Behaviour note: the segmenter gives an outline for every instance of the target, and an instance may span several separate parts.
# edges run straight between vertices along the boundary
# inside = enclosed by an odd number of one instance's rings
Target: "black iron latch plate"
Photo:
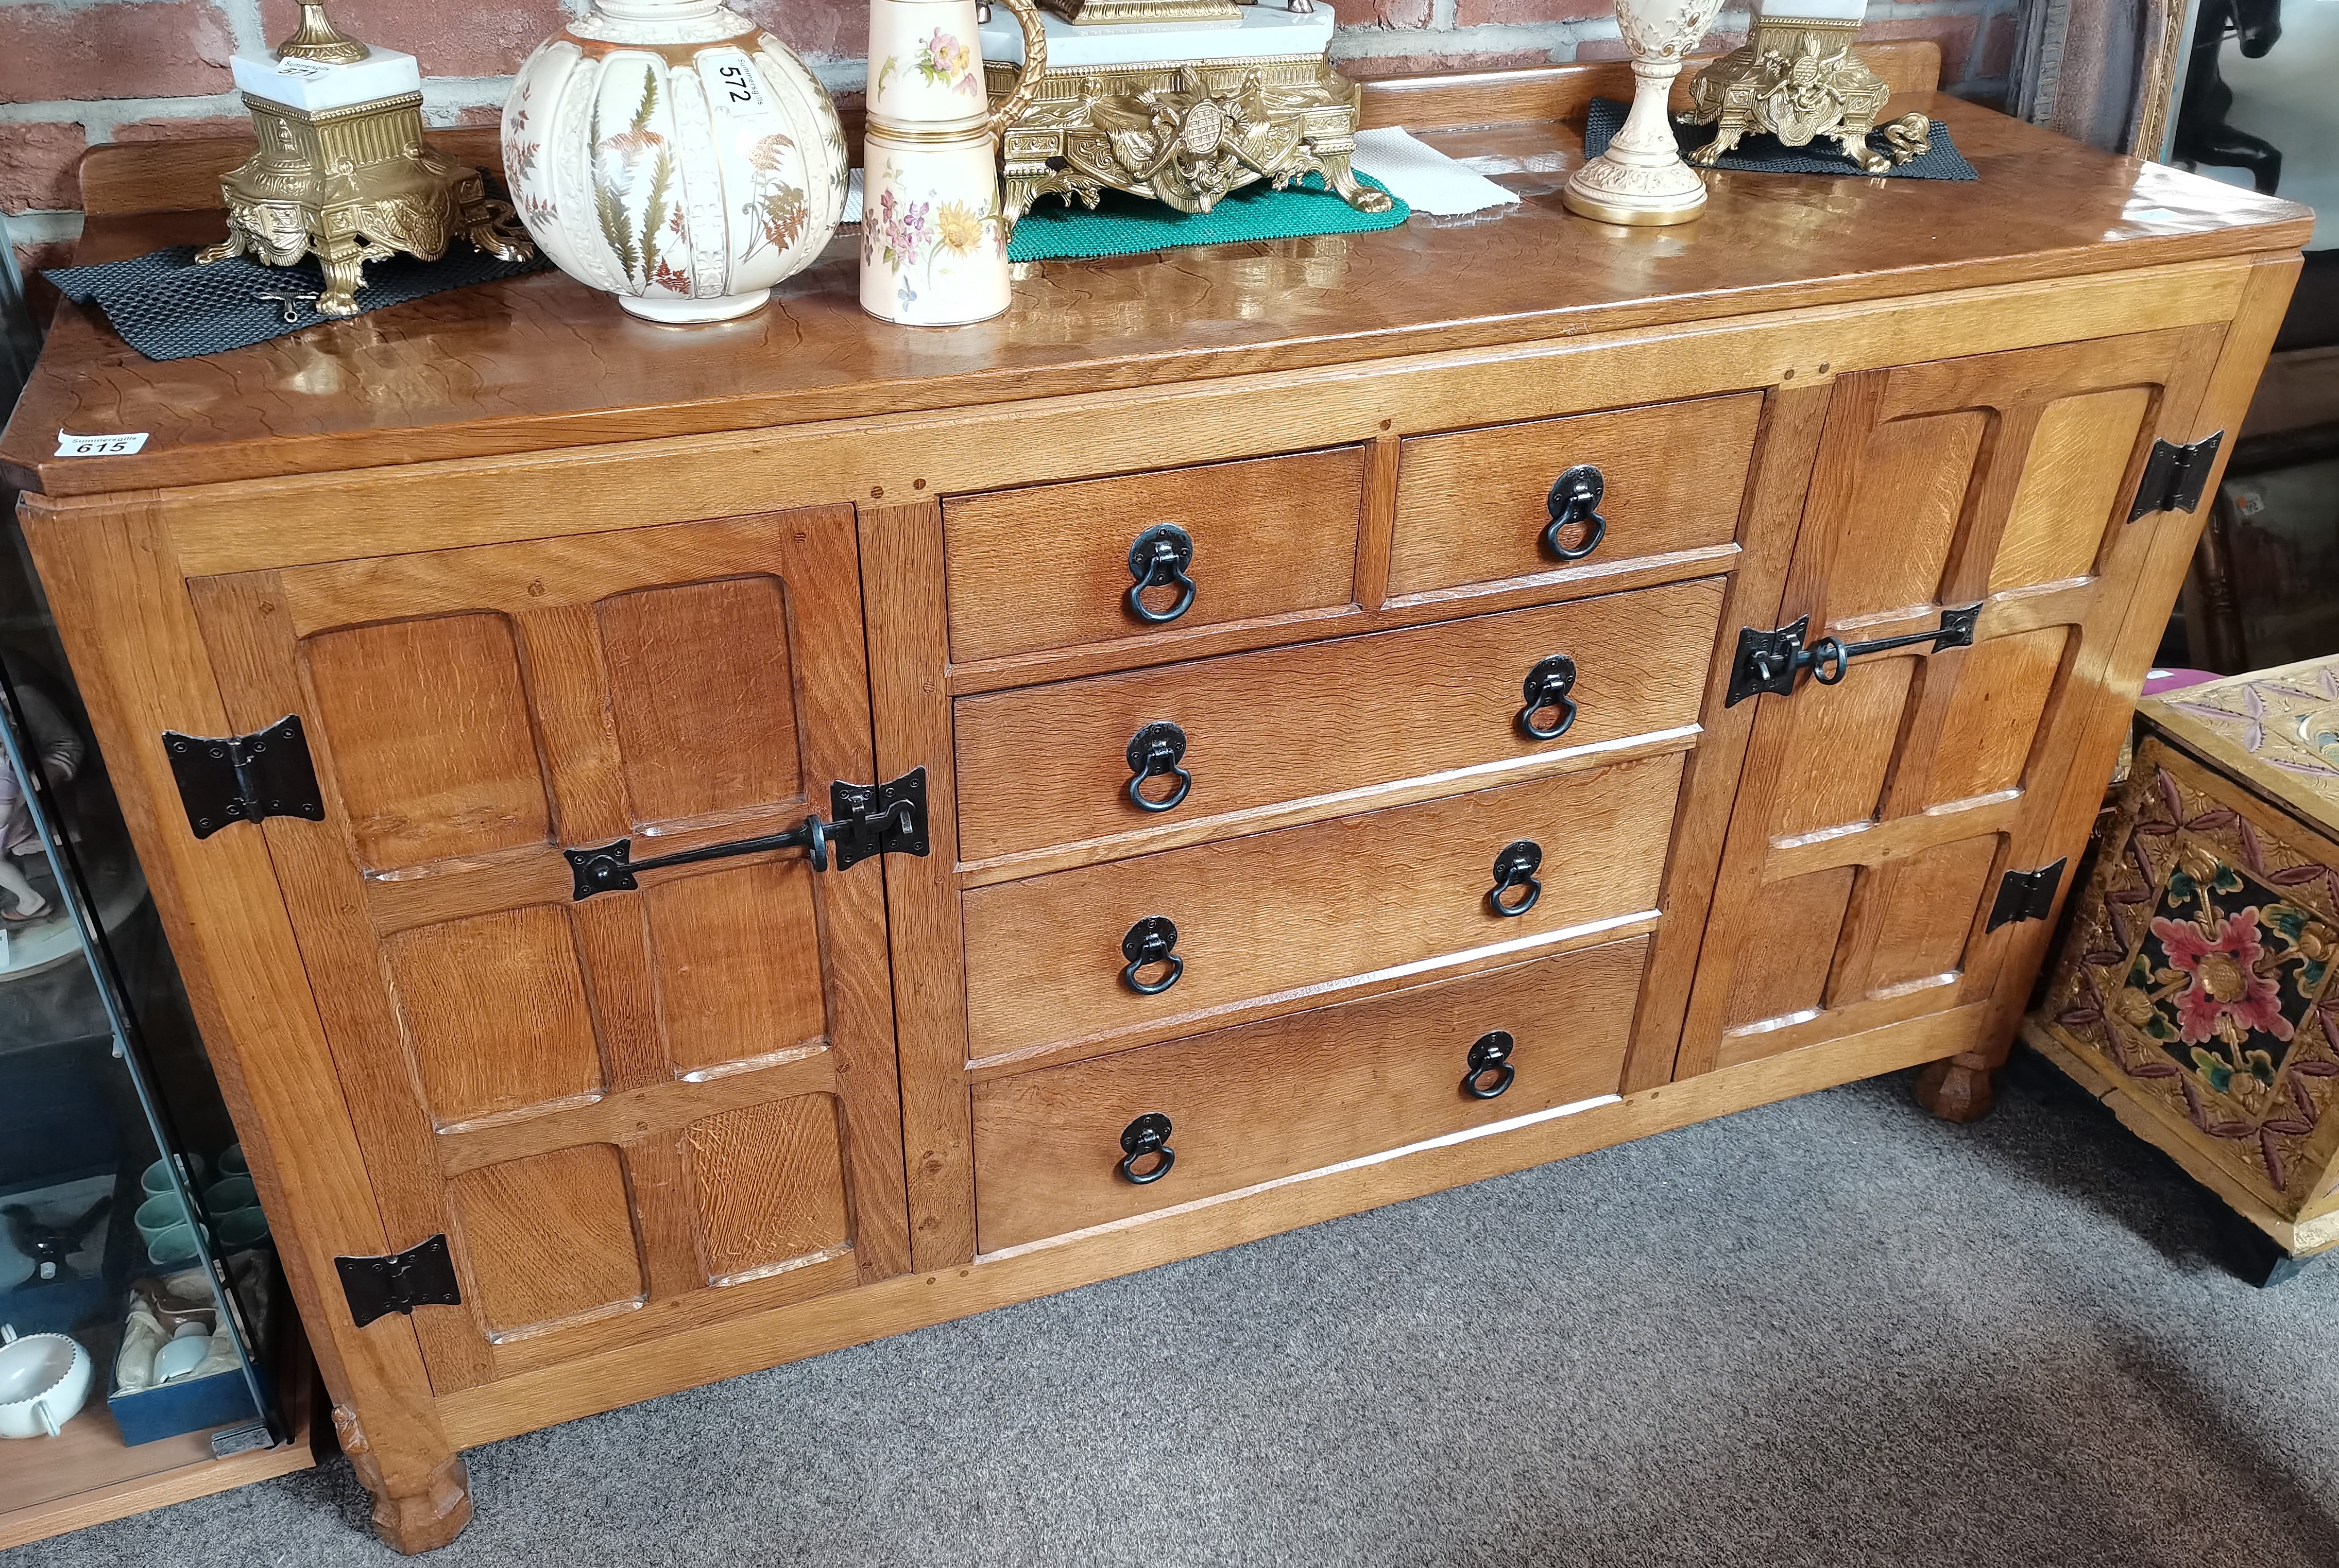
[[[832,784],[832,813],[834,822],[829,849],[840,872],[874,854],[903,853],[923,857],[929,853],[927,778],[923,765],[895,780],[873,788],[837,782]]]
[[[296,816],[315,822],[324,819],[321,794],[300,716],[290,715],[265,729],[241,736],[202,737],[165,730],[162,737],[191,827],[199,841],[237,821],[259,822],[270,816]]]
[[[2046,919],[2051,911],[2068,861],[2067,857],[2031,871],[2009,871],[2005,873],[1986,925],[1986,931],[1994,931],[2006,924]]]
[[[1906,635],[1846,644],[1832,636],[1806,646],[1811,616],[1805,616],[1786,626],[1768,631],[1754,627],[1742,627],[1725,694],[1725,708],[1758,694],[1791,695],[1799,675],[1807,668],[1820,684],[1833,685],[1843,680],[1850,659],[1882,651],[1928,643],[1934,653],[1972,645],[1981,603],[1943,608],[1936,627]]]
[[[1725,708],[1753,695],[1766,693],[1785,695],[1792,694],[1811,617],[1806,615],[1787,626],[1767,631],[1754,626],[1742,627],[1725,696]]]
[[[2127,521],[2132,522],[2154,512],[2171,510],[2191,513],[2197,508],[2225,434],[2222,430],[2195,444],[2179,445],[2162,439],[2155,440]]]
[[[807,849],[814,871],[845,870],[872,856],[896,853],[925,856],[929,852],[926,772],[922,766],[901,778],[875,787],[834,782],[831,788],[832,822],[811,814],[801,824],[780,832],[634,861],[631,840],[562,852],[573,871],[573,900],[581,901],[605,892],[637,889],[638,872],[797,847]]]
[[[417,1307],[461,1305],[462,1299],[446,1235],[439,1233],[396,1255],[362,1257],[340,1256],[334,1259],[354,1323],[360,1328],[392,1312],[410,1316]]]

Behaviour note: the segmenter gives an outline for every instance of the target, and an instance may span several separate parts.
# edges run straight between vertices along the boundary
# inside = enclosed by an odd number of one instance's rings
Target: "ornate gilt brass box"
[[[1227,194],[1263,180],[1280,190],[1312,172],[1359,212],[1386,211],[1388,195],[1359,182],[1350,168],[1361,93],[1327,57],[1334,21],[1328,6],[1292,12],[1278,6],[1248,5],[1231,25],[1192,29],[1110,32],[1103,28],[1047,17],[1048,62],[1033,101],[1002,134],[1004,221],[1010,228],[1044,193],[1096,205],[1106,189],[1150,197],[1182,212],[1207,212]],[[1021,50],[1011,26],[993,23],[982,32],[989,93],[998,104],[1013,89]],[[1143,5],[1183,5],[1186,0],[1142,0]]]
[[[1758,15],[1749,42],[1702,70],[1692,85],[1693,120],[1715,125],[1714,140],[1689,154],[1689,162],[1711,167],[1749,133],[1771,133],[1787,146],[1803,147],[1818,138],[1832,140],[1864,170],[1875,173],[1922,155],[1929,148],[1929,123],[1923,113],[1907,114],[1886,128],[1890,155],[1875,152],[1867,141],[1889,99],[1890,90],[1851,50],[1861,23],[1856,10],[1848,18]]]
[[[2025,1030],[2028,1039],[2295,1257],[2339,1243],[2339,996],[2330,974],[2339,939],[2339,658],[2326,658],[2226,679],[2145,700],[2135,764],[2097,845],[2095,872],[2079,897],[2045,1002]]]

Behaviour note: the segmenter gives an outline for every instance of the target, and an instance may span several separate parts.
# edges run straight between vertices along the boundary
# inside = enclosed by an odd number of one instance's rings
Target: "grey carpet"
[[[2019,1059],[1994,1115],[1965,1129],[1938,1123],[1911,1104],[1907,1075],[1848,1088],[515,1439],[470,1455],[479,1518],[433,1568],[551,1564],[1114,1564],[1628,1565],[1642,1568],[1875,1564],[2328,1565],[2338,1562],[2339,1267],[2260,1293],[2225,1270],[2208,1205],[2180,1174],[2033,1060]],[[319,1568],[398,1561],[360,1533],[364,1497],[342,1464],[0,1555],[0,1568]]]

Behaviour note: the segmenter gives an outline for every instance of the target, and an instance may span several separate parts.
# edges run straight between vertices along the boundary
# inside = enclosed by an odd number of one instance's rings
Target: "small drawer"
[[[972,1104],[980,1247],[989,1252],[1618,1091],[1649,939],[1641,937],[1362,1001],[976,1084]],[[1170,1161],[1160,1177],[1140,1182],[1163,1157],[1126,1153],[1123,1139],[1142,1148],[1165,1121]]]
[[[963,698],[954,705],[962,860],[974,862],[1362,790],[1476,771],[1478,785],[1500,768],[1696,724],[1722,598],[1722,579],[1710,578],[1559,605]]]
[[[972,1054],[979,1061],[1032,1055],[1044,1048],[1168,1038],[1241,1006],[1318,996],[1361,979],[1488,951],[1520,950],[1588,924],[1655,910],[1685,754],[1673,753],[1460,795],[972,889],[962,894]],[[1491,897],[1499,881],[1507,886],[1503,914]]]
[[[1362,450],[1350,449],[1058,484],[946,499],[943,508],[952,657],[959,663],[1142,636],[1170,630],[1350,606],[1363,470]],[[1171,557],[1138,599],[1152,620],[1141,617],[1128,601],[1141,575],[1131,564],[1141,540]],[[1169,566],[1183,573],[1191,591],[1171,577]]]
[[[1402,444],[1389,582],[1391,598],[1578,569],[1595,574],[1645,557],[1727,544],[1733,540],[1762,405],[1762,394],[1748,393],[1406,439]],[[1572,508],[1554,491],[1562,478],[1590,469],[1584,501]],[[1554,519],[1571,518],[1547,541]]]

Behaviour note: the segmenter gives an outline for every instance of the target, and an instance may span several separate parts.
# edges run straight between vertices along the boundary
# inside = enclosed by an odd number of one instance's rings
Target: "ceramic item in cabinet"
[[[12,1326],[0,1326],[0,1438],[54,1437],[84,1404],[92,1378],[92,1361],[86,1350],[74,1339],[61,1334],[18,1335]]]
[[[613,293],[629,313],[664,324],[703,323],[741,316],[764,304],[772,287],[808,265],[826,245],[843,212],[849,158],[830,95],[794,54],[748,19],[710,0],[601,0],[589,14],[539,47],[521,68],[502,116],[505,165],[519,215],[547,255],[577,280]]]
[[[1578,167],[1564,190],[1563,200],[1570,212],[1605,222],[1640,226],[1686,222],[1701,214],[1708,197],[1702,177],[1682,159],[1667,112],[1670,91],[1685,51],[1698,44],[1720,6],[1719,0],[1618,0],[1617,23],[1630,53],[1636,89],[1627,120],[1601,155]]]
[[[1047,60],[1040,17],[1028,0],[1003,0],[1021,22],[1026,46],[1024,66],[1015,88],[996,113],[989,112],[973,0],[877,0],[872,10],[860,300],[864,310],[882,320],[905,325],[952,326],[983,321],[1005,311],[1010,301],[1010,281],[997,168],[997,136],[1031,101]]]

